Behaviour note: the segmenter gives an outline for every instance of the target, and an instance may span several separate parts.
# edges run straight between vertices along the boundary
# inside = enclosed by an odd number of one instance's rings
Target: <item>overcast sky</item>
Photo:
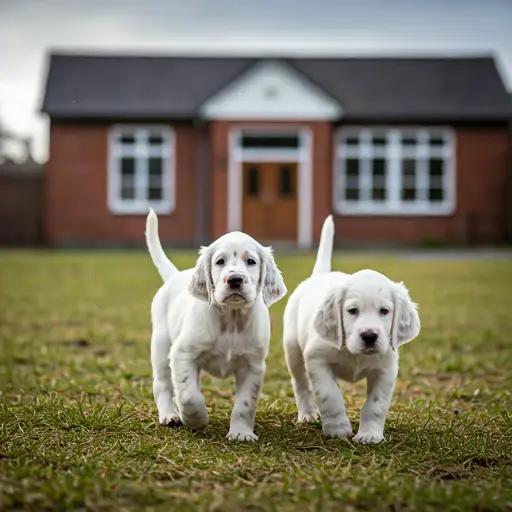
[[[47,123],[39,113],[45,75],[45,55],[50,48],[133,52],[144,53],[158,52],[198,53],[206,49],[209,53],[254,53],[263,49],[266,53],[350,55],[359,54],[447,53],[456,54],[494,52],[508,89],[512,89],[512,0],[194,0],[0,0],[0,118],[9,129],[35,137],[37,157],[45,157],[47,153]]]

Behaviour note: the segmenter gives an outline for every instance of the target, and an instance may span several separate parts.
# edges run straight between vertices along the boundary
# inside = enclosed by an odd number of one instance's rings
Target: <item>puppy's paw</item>
[[[252,432],[242,432],[230,431],[227,436],[227,440],[228,439],[232,441],[253,442],[257,442],[259,437]]]
[[[354,438],[354,440],[362,444],[377,444],[385,440],[384,436],[381,433],[363,432],[359,431]]]
[[[297,422],[300,423],[309,423],[318,421],[320,417],[318,411],[312,411],[308,412],[299,412]]]
[[[194,432],[200,432],[204,430],[207,426],[209,422],[208,420],[200,422],[194,421],[193,422],[187,421],[183,423]]]
[[[325,436],[329,438],[343,438],[347,439],[353,437],[353,433],[351,425],[323,425],[323,431]]]
[[[205,408],[203,409],[199,408],[195,409],[189,407],[186,411],[184,409],[181,413],[181,417],[184,425],[185,425],[192,430],[198,432],[204,430],[209,422],[209,417],[207,412]]]
[[[175,428],[180,426],[183,424],[179,414],[175,407],[170,407],[168,408],[164,408],[159,411],[159,423],[163,426],[167,426],[171,428]]]
[[[166,426],[170,428],[175,428],[179,427],[183,425],[181,419],[177,413],[173,413],[171,414],[165,415],[159,418],[159,423],[164,426]]]

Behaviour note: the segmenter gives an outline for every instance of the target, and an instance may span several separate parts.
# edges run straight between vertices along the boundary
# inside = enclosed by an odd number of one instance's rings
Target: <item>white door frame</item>
[[[298,247],[309,248],[312,244],[312,224],[313,202],[312,177],[312,134],[310,129],[302,127],[286,126],[279,126],[274,124],[269,126],[253,126],[232,128],[229,133],[228,146],[229,155],[228,174],[228,231],[240,231],[242,227],[242,216],[243,188],[242,170],[244,162],[276,162],[296,162],[298,166],[298,186],[297,217],[298,221],[297,240]],[[263,148],[249,149],[241,147],[241,134],[260,134],[265,136],[280,135],[299,135],[299,147],[290,149]]]

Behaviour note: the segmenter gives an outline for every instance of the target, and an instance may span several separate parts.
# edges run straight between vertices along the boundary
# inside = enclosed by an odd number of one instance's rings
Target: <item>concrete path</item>
[[[353,248],[339,249],[334,251],[336,257],[351,257],[379,255],[414,260],[499,260],[512,261],[512,247],[502,248],[483,247],[479,248],[420,249],[410,248],[373,248],[357,249]],[[309,250],[302,250],[279,244],[273,245],[275,254],[287,255],[304,254],[315,254],[317,249]]]
[[[405,259],[428,260],[505,260],[512,261],[512,248],[477,248],[473,249],[450,249],[428,250],[413,250],[396,253]]]

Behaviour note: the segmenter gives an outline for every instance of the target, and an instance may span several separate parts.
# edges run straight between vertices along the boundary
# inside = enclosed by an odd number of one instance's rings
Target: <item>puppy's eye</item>
[[[350,308],[348,311],[349,314],[352,315],[357,315],[358,311],[358,309],[354,307],[355,308]]]
[[[384,316],[388,314],[389,313],[389,309],[385,307],[382,307],[380,310],[380,314]]]
[[[217,259],[216,265],[221,266],[223,266],[225,264],[225,260],[222,258],[218,260]]]
[[[256,261],[254,259],[250,258],[248,258],[246,262],[248,264],[246,265],[252,266],[256,265]]]

